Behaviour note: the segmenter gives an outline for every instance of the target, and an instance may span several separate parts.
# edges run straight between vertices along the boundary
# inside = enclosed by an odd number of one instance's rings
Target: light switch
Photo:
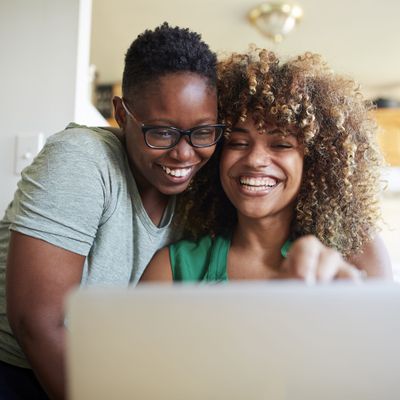
[[[43,133],[38,133],[33,135],[18,135],[16,138],[15,168],[15,174],[19,175],[23,169],[27,166],[31,164],[34,158],[40,151],[43,147],[45,142],[45,137]]]

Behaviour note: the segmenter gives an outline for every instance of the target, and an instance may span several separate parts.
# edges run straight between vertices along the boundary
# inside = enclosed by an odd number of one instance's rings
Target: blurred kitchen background
[[[320,53],[334,70],[357,80],[366,96],[377,104],[375,115],[380,126],[379,140],[388,164],[383,173],[387,188],[382,194],[382,207],[384,219],[382,235],[389,249],[397,279],[400,279],[400,28],[399,22],[400,4],[399,0],[338,0],[334,1],[300,0],[295,2],[302,10],[290,8],[294,2],[285,2],[254,0],[112,0],[0,0],[0,45],[2,56],[0,67],[1,96],[0,105],[2,123],[0,129],[0,213],[1,216],[12,198],[22,168],[29,164],[48,136],[63,129],[70,121],[91,125],[114,124],[111,105],[112,95],[119,94],[124,54],[134,38],[147,28],[153,28],[166,20],[173,25],[185,26],[202,34],[203,39],[219,54],[228,51],[244,51],[250,42],[273,50],[283,57],[295,55],[307,51]],[[250,12],[259,17],[253,24],[248,16]]]

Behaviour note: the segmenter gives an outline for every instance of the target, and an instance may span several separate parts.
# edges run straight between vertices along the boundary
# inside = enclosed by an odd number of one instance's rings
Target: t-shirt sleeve
[[[174,281],[190,281],[195,282],[204,280],[208,271],[210,263],[210,259],[213,246],[213,239],[209,236],[205,236],[197,241],[182,240],[170,245],[169,248],[171,267]]]
[[[10,229],[40,239],[57,246],[82,255],[87,255],[93,243],[98,227],[101,222],[107,202],[105,179],[101,171],[99,164],[89,151],[80,148],[75,144],[64,143],[59,141],[48,143],[42,150],[31,165],[23,170],[20,182],[12,204],[14,211]]]

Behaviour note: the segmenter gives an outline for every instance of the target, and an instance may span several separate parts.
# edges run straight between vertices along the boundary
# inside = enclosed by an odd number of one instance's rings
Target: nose
[[[195,153],[195,150],[190,144],[187,137],[181,137],[179,141],[171,150],[169,156],[179,161],[187,161],[194,157]]]
[[[260,168],[265,167],[271,164],[271,154],[269,150],[265,145],[266,144],[256,144],[250,148],[248,153],[247,156],[247,161],[248,165],[254,168]]]

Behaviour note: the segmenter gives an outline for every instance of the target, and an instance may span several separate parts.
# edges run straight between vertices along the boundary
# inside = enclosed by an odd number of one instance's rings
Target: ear
[[[121,129],[124,129],[126,122],[126,112],[122,104],[122,100],[119,96],[114,96],[112,100],[114,109],[114,113],[115,119]]]

